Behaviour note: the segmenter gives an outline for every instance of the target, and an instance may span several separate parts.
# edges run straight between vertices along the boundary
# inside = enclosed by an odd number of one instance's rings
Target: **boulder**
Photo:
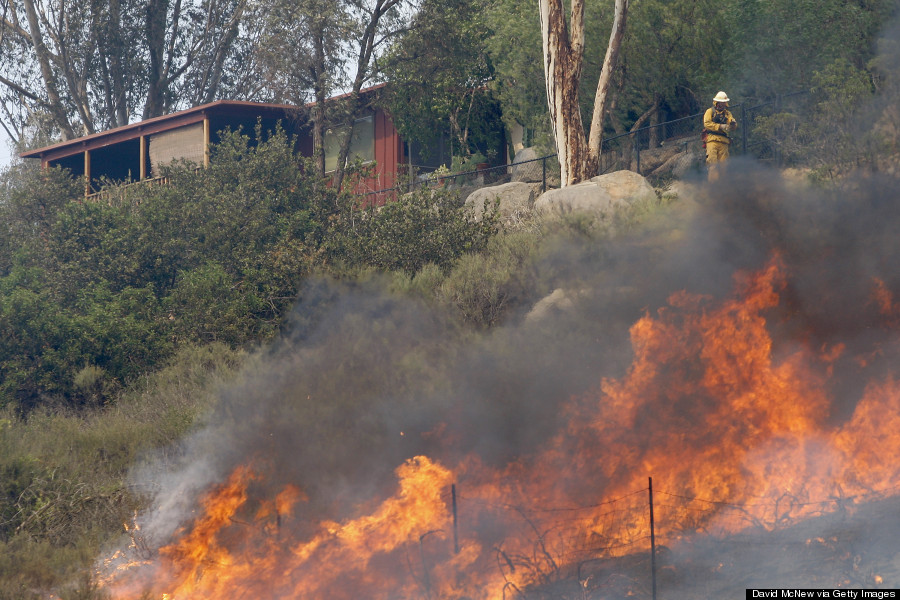
[[[535,201],[534,211],[545,216],[561,216],[574,213],[586,214],[601,219],[609,219],[617,212],[625,210],[638,203],[656,201],[656,193],[644,177],[634,172],[623,170],[593,178],[585,182],[546,192]]]
[[[531,212],[536,195],[540,188],[540,184],[517,182],[512,182],[503,184],[482,188],[471,193],[466,200],[466,205],[473,207],[475,220],[480,220],[486,206],[491,206],[495,200],[499,199],[499,211],[501,220],[505,225],[519,220],[522,216]]]
[[[686,150],[672,156],[661,165],[650,173],[654,176],[659,176],[672,175],[677,178],[683,178],[692,170],[700,169],[704,162],[704,156],[698,152],[693,150]]]
[[[535,147],[527,147],[517,152],[514,157],[510,168],[511,182],[541,182],[543,178],[543,161],[540,160]]]

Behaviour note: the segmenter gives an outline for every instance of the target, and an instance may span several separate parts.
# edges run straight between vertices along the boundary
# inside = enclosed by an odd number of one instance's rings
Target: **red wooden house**
[[[96,193],[104,181],[127,183],[149,180],[160,177],[162,166],[183,158],[204,166],[209,163],[209,147],[219,141],[219,132],[242,127],[244,132],[252,134],[259,120],[264,131],[272,131],[279,122],[288,135],[297,136],[298,151],[307,157],[312,154],[312,136],[303,109],[296,106],[238,101],[221,100],[188,109],[30,151],[20,154],[24,158],[39,158],[44,168],[59,167],[67,169],[76,177],[86,177],[86,196]],[[371,109],[354,123],[350,155],[375,164],[374,175],[363,183],[361,192],[374,191],[393,187],[401,163],[405,162],[404,146],[389,116],[379,107]],[[330,131],[326,136],[326,170],[335,169],[337,154],[336,136]],[[377,87],[363,92],[372,93]]]

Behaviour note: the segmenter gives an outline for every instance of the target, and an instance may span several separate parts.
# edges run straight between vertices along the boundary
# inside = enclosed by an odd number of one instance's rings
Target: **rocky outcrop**
[[[512,182],[541,182],[543,179],[543,167],[535,148],[530,147],[517,151],[510,167],[510,176]]]
[[[644,177],[631,171],[624,170],[592,178],[588,181],[543,193],[535,202],[534,209],[537,214],[545,216],[562,216],[575,213],[585,214],[603,220],[611,219],[618,211],[626,210],[637,203],[656,201],[656,193]]]
[[[492,208],[494,201],[499,201],[499,213],[502,224],[508,225],[519,221],[525,216],[531,214],[536,196],[542,187],[540,183],[513,182],[479,189],[469,195],[466,200],[466,204],[472,207],[475,220],[481,220],[486,206]]]

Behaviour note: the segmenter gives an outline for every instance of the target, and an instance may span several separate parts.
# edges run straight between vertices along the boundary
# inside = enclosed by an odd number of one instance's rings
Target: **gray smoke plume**
[[[390,293],[384,280],[355,282],[309,281],[281,340],[256,355],[235,385],[225,391],[208,420],[178,449],[179,461],[150,462],[133,474],[136,482],[152,480],[159,492],[151,510],[138,518],[152,546],[164,546],[192,516],[202,492],[248,461],[263,475],[250,486],[253,498],[270,499],[288,484],[299,486],[309,499],[283,534],[301,538],[323,519],[342,520],[394,491],[394,469],[412,456],[425,455],[450,465],[474,453],[485,465],[499,467],[527,458],[565,430],[567,404],[607,378],[623,378],[633,361],[629,329],[644,314],[656,314],[678,290],[720,301],[733,292],[735,273],[760,270],[776,255],[784,262],[787,283],[778,305],[766,311],[774,361],[800,347],[820,348],[841,345],[845,350],[828,365],[828,426],[838,428],[851,416],[869,382],[897,376],[900,316],[900,181],[887,175],[870,173],[846,180],[838,191],[791,185],[773,170],[748,160],[732,159],[725,177],[714,187],[695,181],[687,194],[638,230],[608,238],[572,235],[546,238],[530,270],[530,285],[520,290],[500,326],[479,333],[460,326],[454,315],[423,300]],[[681,542],[660,551],[660,581],[671,598],[733,597],[746,587],[900,586],[897,568],[883,568],[897,552],[888,551],[897,522],[887,519],[884,503],[841,509],[776,531],[751,527],[739,535],[685,535]],[[569,597],[589,589],[595,599],[648,590],[647,554],[621,559],[598,558],[567,573],[569,587],[536,589],[533,597]],[[675,433],[693,426],[670,407],[647,406],[638,425]],[[566,300],[537,317],[531,310],[556,289]],[[583,495],[609,482],[584,481],[572,494]],[[879,289],[895,302],[890,306],[872,299]],[[897,98],[892,94],[880,103],[890,115]],[[675,398],[693,411],[700,399]]]
[[[322,519],[346,519],[363,505],[390,494],[397,483],[391,472],[411,456],[424,455],[451,464],[472,453],[497,468],[532,454],[565,427],[564,406],[606,377],[623,377],[632,361],[628,328],[645,313],[654,314],[676,290],[722,299],[732,291],[735,272],[760,270],[774,254],[783,258],[788,282],[780,304],[768,314],[775,357],[801,345],[845,344],[848,350],[831,365],[831,418],[834,427],[850,416],[868,381],[892,373],[898,359],[898,318],[871,300],[876,281],[899,298],[900,214],[896,180],[868,175],[840,193],[790,188],[774,171],[735,159],[723,184],[698,191],[697,202],[684,198],[647,228],[607,240],[567,238],[550,243],[533,266],[540,291],[528,291],[501,326],[478,334],[460,327],[453,317],[423,301],[391,294],[379,279],[359,283],[309,282],[282,339],[254,358],[238,384],[225,391],[205,426],[183,444],[181,465],[156,478],[162,487],[153,510],[140,518],[145,536],[162,546],[190,517],[200,494],[240,465],[252,462],[264,476],[250,486],[253,497],[270,499],[287,484],[298,485],[309,498],[302,517],[285,526],[299,538]],[[861,523],[834,515],[804,524],[802,533],[753,531],[734,537],[695,537],[660,554],[665,584],[689,597],[771,581],[816,587],[819,575],[744,579],[743,560],[767,564],[756,551],[775,545],[787,562],[796,543],[810,550],[802,558],[830,553],[829,532],[841,527],[864,533],[872,525],[862,512]],[[570,303],[537,319],[525,316],[547,290],[568,289]],[[593,566],[595,577],[618,568],[632,587],[647,580],[642,560]],[[656,430],[686,426],[672,412],[650,408],[644,417]],[[715,585],[686,580],[690,572],[705,573]],[[585,482],[576,494],[598,488],[598,482]],[[854,548],[864,553],[866,544],[854,536]],[[857,360],[863,355],[872,357],[864,369]]]

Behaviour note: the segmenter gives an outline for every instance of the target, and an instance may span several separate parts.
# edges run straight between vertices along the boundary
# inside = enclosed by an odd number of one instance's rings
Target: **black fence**
[[[700,139],[704,111],[683,117],[643,127],[604,139],[602,143],[600,174],[621,170],[631,170],[646,176],[652,176],[676,155],[692,157],[699,169],[705,161]],[[559,165],[554,154],[518,162],[457,173],[442,172],[430,167],[413,167],[408,184],[370,192],[365,195],[371,201],[381,202],[384,197],[406,192],[416,187],[427,186],[464,190],[478,188],[513,181],[526,181],[541,182],[543,192],[559,185]],[[794,112],[802,110],[811,95],[807,92],[797,92],[760,103],[742,103],[729,107],[740,125],[732,137],[731,154],[751,156],[761,161],[780,164],[781,158],[778,143],[759,132],[755,126],[760,119],[787,110]]]

